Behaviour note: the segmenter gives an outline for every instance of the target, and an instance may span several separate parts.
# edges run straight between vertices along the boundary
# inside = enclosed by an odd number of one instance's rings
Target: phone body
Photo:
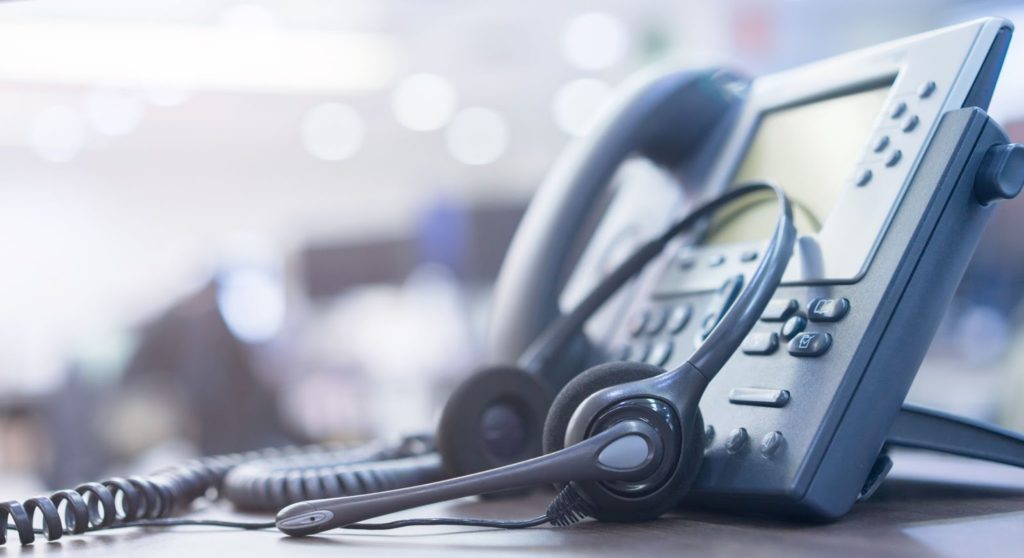
[[[991,211],[974,194],[974,180],[988,147],[1008,140],[985,113],[1013,30],[1009,21],[988,17],[747,81],[732,79],[718,82],[721,109],[713,123],[677,119],[679,128],[699,131],[699,143],[678,147],[690,154],[673,165],[645,165],[659,170],[621,172],[611,200],[572,268],[550,273],[545,300],[567,310],[630,244],[705,198],[746,180],[774,180],[794,199],[801,240],[773,303],[742,348],[712,382],[701,403],[709,437],[704,462],[688,502],[730,510],[829,519],[842,517],[858,499]],[[641,360],[667,368],[680,364],[717,322],[757,265],[772,223],[773,205],[749,205],[710,223],[700,235],[679,241],[589,322],[585,330],[586,364],[618,359]],[[515,271],[507,263],[499,280],[492,341],[496,355],[512,355],[545,318],[527,306],[504,303],[530,271],[529,243],[557,234],[530,221],[530,214],[545,211],[539,194],[513,244]]]

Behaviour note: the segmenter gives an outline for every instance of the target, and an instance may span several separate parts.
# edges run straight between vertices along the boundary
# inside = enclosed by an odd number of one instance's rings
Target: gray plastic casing
[[[716,146],[717,155],[696,190],[713,193],[728,187],[762,113],[778,108],[853,91],[892,81],[890,96],[878,116],[863,155],[818,237],[808,240],[824,258],[815,268],[798,261],[775,296],[799,301],[802,311],[813,298],[848,298],[852,306],[847,316],[837,323],[812,323],[809,329],[831,334],[834,343],[826,354],[812,359],[789,356],[784,345],[771,356],[735,355],[708,388],[700,408],[714,432],[689,502],[732,510],[829,519],[844,516],[857,499],[992,210],[977,203],[973,191],[974,179],[987,148],[1008,139],[984,113],[1013,27],[1004,20],[988,18],[853,53],[754,81],[734,120],[722,120],[730,129]],[[630,297],[605,330],[586,332],[597,347],[591,361],[608,360],[624,346],[636,343],[626,325],[633,313],[685,304],[694,309],[694,317],[681,333],[644,338],[643,342],[671,341],[675,349],[665,366],[674,367],[692,351],[699,320],[721,278],[737,273],[749,273],[755,263],[742,263],[737,255],[757,244],[672,250],[648,268],[626,296]],[[731,388],[787,389],[791,398],[783,408],[736,405],[728,401]],[[493,316],[499,331],[509,332],[529,322],[528,309],[499,304]],[[869,147],[880,134],[889,134],[903,154],[900,164],[888,168]],[[920,123],[913,131],[903,132],[887,119],[894,102],[906,102]],[[760,440],[774,433],[783,435],[782,448],[768,456],[760,451]],[[725,448],[730,432],[743,428],[750,441],[735,452]],[[494,339],[497,353],[515,352],[516,336]],[[861,169],[873,169],[875,179],[863,188],[852,182]],[[685,273],[675,263],[683,253],[699,263]],[[713,268],[703,262],[721,252],[727,263]],[[935,82],[934,93],[924,98],[917,93],[929,81]],[[761,323],[754,331],[778,331],[778,323]],[[578,267],[574,275],[600,272]],[[801,274],[801,269],[820,269],[819,274]],[[530,336],[526,328],[517,331],[519,339]]]

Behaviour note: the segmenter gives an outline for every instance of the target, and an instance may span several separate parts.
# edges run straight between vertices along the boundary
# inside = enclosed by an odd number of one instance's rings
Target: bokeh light
[[[125,135],[135,130],[140,124],[145,111],[145,102],[139,95],[128,89],[120,87],[102,86],[93,89],[88,96],[86,102],[86,116],[92,128],[103,134],[112,136]]]
[[[411,130],[420,131],[436,130],[444,127],[451,119],[457,105],[457,97],[455,89],[449,81],[438,75],[426,73],[418,73],[410,76],[402,80],[395,89],[392,96],[392,107],[395,117],[401,125]]]
[[[629,34],[625,25],[618,17],[602,12],[592,12],[578,15],[570,21],[564,30],[562,43],[563,53],[567,61],[575,67],[586,70],[601,70],[612,66],[623,59],[629,47]]]
[[[480,107],[473,107],[459,111],[446,131],[446,140],[449,151],[456,160],[468,165],[485,165],[496,161],[506,150],[508,143],[508,126],[504,118],[494,110]]]
[[[349,158],[357,152],[362,145],[365,133],[365,128],[362,117],[351,107],[345,104],[333,102],[317,105],[308,111],[302,121],[302,143],[306,150],[315,157],[327,161],[339,161]]]
[[[552,109],[555,121],[560,129],[573,136],[583,136],[593,124],[600,109],[608,98],[611,90],[610,85],[603,81],[590,78],[584,78],[571,81],[561,86],[556,93],[552,105]]]
[[[72,161],[83,148],[86,134],[84,118],[80,112],[70,107],[58,105],[43,110],[32,119],[29,129],[29,143],[33,151],[42,159],[46,161],[60,163]]]

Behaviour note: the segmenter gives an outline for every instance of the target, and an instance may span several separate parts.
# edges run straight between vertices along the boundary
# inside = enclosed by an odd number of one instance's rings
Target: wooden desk
[[[274,531],[248,532],[195,527],[145,531],[115,531],[68,538],[23,549],[15,544],[0,548],[0,556],[58,555],[120,557],[159,556],[191,558],[234,556],[357,556],[372,554],[379,556],[617,556],[631,558],[666,555],[681,556],[829,556],[964,556],[989,558],[1024,555],[1024,471],[1004,466],[921,453],[895,453],[893,473],[870,501],[858,504],[846,519],[829,525],[802,525],[762,518],[739,517],[692,510],[644,524],[600,524],[592,521],[570,528],[542,527],[519,532],[455,527],[423,527],[372,533],[335,532],[315,537],[293,540]],[[546,507],[548,495],[540,494],[524,499],[494,502],[466,500],[405,512],[402,516],[450,515],[516,518],[538,515]],[[237,517],[222,509],[208,515]]]

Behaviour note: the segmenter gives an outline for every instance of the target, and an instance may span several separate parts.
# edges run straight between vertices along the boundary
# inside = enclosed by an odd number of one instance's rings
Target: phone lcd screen
[[[798,232],[802,235],[817,233],[833,207],[841,187],[846,183],[864,149],[874,122],[889,92],[889,85],[785,108],[764,114],[733,180],[735,185],[751,181],[770,181],[782,187],[792,200]],[[705,242],[709,244],[725,244],[763,239],[770,235],[777,211],[773,195],[747,198],[726,209],[713,222]]]

